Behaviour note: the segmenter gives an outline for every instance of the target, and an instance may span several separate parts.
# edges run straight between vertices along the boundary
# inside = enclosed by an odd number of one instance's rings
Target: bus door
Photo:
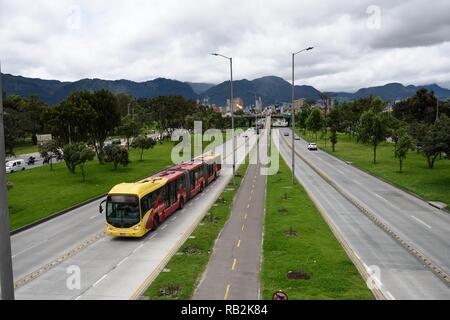
[[[168,200],[166,201],[166,205],[165,216],[167,217],[171,215],[175,210],[176,212],[178,202],[177,191],[177,181],[171,181],[166,187],[166,188],[168,195]]]

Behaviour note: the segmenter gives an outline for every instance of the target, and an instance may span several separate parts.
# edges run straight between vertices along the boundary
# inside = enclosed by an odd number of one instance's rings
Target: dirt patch
[[[312,277],[311,276],[309,273],[302,270],[298,270],[294,271],[289,271],[287,274],[288,279],[304,280],[308,280]]]
[[[177,297],[181,292],[181,288],[180,286],[171,284],[163,287],[159,290],[157,295],[160,297]]]

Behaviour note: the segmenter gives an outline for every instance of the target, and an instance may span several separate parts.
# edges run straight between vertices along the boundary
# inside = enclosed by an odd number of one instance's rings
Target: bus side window
[[[169,188],[167,184],[164,188],[163,193],[163,199],[165,206],[165,208],[168,208],[170,206],[169,193]]]
[[[144,215],[149,211],[150,207],[149,203],[150,197],[150,195],[146,195],[148,196],[144,196],[141,200],[141,209],[142,215]]]
[[[171,182],[169,186],[170,206],[177,202],[177,181],[173,181],[175,182]]]

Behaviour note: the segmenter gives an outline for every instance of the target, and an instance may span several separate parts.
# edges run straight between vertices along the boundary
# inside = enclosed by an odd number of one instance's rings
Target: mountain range
[[[229,80],[219,84],[183,82],[176,80],[161,78],[143,82],[136,82],[128,80],[118,80],[84,79],[72,82],[63,82],[55,80],[46,80],[3,74],[2,78],[3,90],[7,95],[17,95],[25,97],[35,95],[48,104],[53,105],[60,102],[73,92],[81,90],[98,90],[104,88],[116,93],[127,93],[136,98],[150,98],[167,95],[180,95],[188,99],[209,99],[209,103],[219,105],[225,105],[230,95]],[[292,90],[290,83],[280,77],[272,76],[267,76],[252,80],[237,80],[233,81],[234,96],[242,98],[246,106],[255,104],[255,96],[261,97],[264,105],[287,102],[291,101]],[[370,96],[379,96],[384,100],[394,101],[405,99],[413,95],[422,87],[434,92],[441,99],[450,99],[450,90],[435,84],[417,86],[411,85],[405,86],[399,83],[390,83],[385,85],[359,89],[355,93],[343,92],[323,92],[328,96],[334,97],[336,100],[343,101],[353,100]],[[322,96],[321,92],[312,86],[303,85],[294,87],[296,100],[302,98],[319,100]]]

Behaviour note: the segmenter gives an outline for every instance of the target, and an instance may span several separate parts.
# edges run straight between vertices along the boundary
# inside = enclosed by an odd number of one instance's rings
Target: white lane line
[[[157,233],[155,233],[146,240],[148,241],[156,237],[157,235]]]
[[[162,225],[161,230],[162,230],[166,229],[168,225],[167,224],[163,226]]]
[[[12,258],[14,258],[19,255],[25,253],[25,252],[30,250],[50,240],[48,239],[44,240],[43,240],[23,250],[19,252],[12,256]]]
[[[359,181],[355,180],[352,181],[359,185],[362,185]]]
[[[176,220],[178,218],[176,216],[174,217],[170,220],[172,222]]]
[[[137,252],[138,250],[142,248],[144,244],[140,244],[137,248],[133,250],[133,253]]]
[[[89,219],[91,220],[94,219],[98,217],[101,217],[99,216],[101,215],[97,214],[93,216],[92,215]]]
[[[79,296],[74,299],[77,300],[78,300],[82,298],[82,295],[79,295]]]
[[[418,218],[412,215],[411,216],[411,217],[428,228],[431,229],[432,229],[432,227],[424,222]]]
[[[108,277],[108,274],[106,274],[98,280],[93,284],[93,287],[97,286],[97,285],[107,277]]]
[[[375,195],[376,196],[381,199],[388,203],[389,203],[389,201],[383,197],[376,193],[374,193]]]
[[[117,267],[118,267],[128,259],[130,257],[126,257],[120,261],[117,265]]]
[[[388,291],[386,293],[389,297],[391,300],[396,300],[394,296]]]

